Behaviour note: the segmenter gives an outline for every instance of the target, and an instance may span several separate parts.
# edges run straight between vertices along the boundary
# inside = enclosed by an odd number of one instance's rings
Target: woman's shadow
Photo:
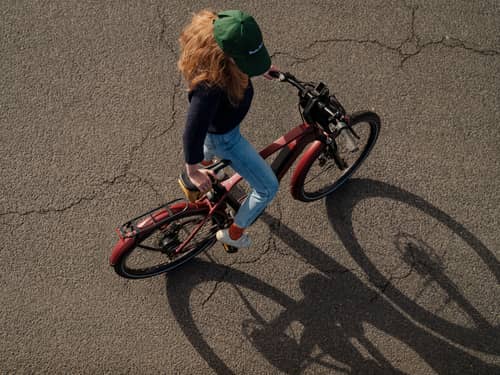
[[[422,269],[433,278],[477,325],[473,330],[446,321],[424,309],[403,294],[369,261],[354,235],[351,218],[353,207],[362,199],[372,197],[385,197],[410,204],[437,219],[463,238],[479,255],[498,279],[498,263],[489,250],[476,238],[442,211],[410,193],[390,185],[376,181],[356,179],[326,201],[328,216],[333,228],[351,255],[366,273],[374,286],[380,286],[380,291],[365,284],[360,278],[327,255],[320,249],[268,214],[264,214],[260,219],[268,224],[272,232],[318,271],[307,275],[299,281],[304,298],[296,301],[279,290],[248,274],[223,265],[197,260],[180,272],[172,273],[167,279],[167,291],[168,303],[186,336],[206,362],[218,373],[233,373],[211,347],[198,328],[189,307],[190,294],[198,284],[213,281],[224,281],[235,288],[249,312],[249,318],[242,321],[242,335],[275,367],[287,373],[298,373],[313,364],[342,372],[364,374],[400,373],[368,338],[364,326],[369,325],[406,344],[430,367],[438,373],[482,374],[495,373],[500,368],[483,362],[452,343],[490,354],[500,354],[498,327],[492,327],[460,293],[439,267],[432,267],[432,259],[426,256],[430,250],[413,238],[405,238],[401,241],[403,259],[422,265]],[[242,288],[256,292],[283,306],[282,312],[271,320],[265,320],[248,300]],[[300,336],[290,335],[290,329],[294,323],[303,327]],[[313,351],[314,347],[320,347],[320,355]]]

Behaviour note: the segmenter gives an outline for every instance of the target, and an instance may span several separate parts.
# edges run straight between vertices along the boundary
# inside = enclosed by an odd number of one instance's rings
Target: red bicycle
[[[300,158],[291,179],[291,195],[297,200],[308,202],[322,198],[338,189],[359,167],[369,154],[377,139],[380,129],[380,118],[376,113],[365,111],[348,115],[340,103],[324,83],[301,82],[289,73],[275,72],[274,76],[280,81],[289,83],[298,89],[300,111],[303,122],[262,150],[259,154],[265,159],[274,154],[278,153],[271,166],[280,181],[296,160]],[[229,226],[244,197],[239,199],[234,196],[235,188],[242,179],[237,173],[221,181],[215,181],[209,193],[201,194],[195,199],[176,199],[127,222],[117,229],[119,239],[110,256],[110,264],[120,276],[134,279],[150,277],[173,270],[215,244],[217,230]],[[229,165],[229,161],[222,160],[209,167],[216,173]],[[233,252],[237,249],[224,245],[226,251]]]

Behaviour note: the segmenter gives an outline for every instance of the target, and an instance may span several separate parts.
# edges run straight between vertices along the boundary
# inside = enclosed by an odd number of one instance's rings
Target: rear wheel
[[[370,112],[360,112],[351,114],[349,122],[354,132],[359,138],[354,137],[357,149],[351,152],[342,134],[330,144],[320,143],[312,143],[314,148],[297,171],[293,179],[293,185],[292,192],[295,198],[307,202],[317,200],[330,194],[340,187],[359,167],[371,151],[378,137],[380,126],[380,120],[377,114]]]
[[[202,222],[208,216],[208,209],[189,209],[155,227],[147,230],[143,235],[139,234],[135,245],[123,255],[114,267],[116,272],[121,276],[134,279],[149,277],[171,271],[187,262],[201,252],[211,247],[216,241],[215,235],[220,226],[223,225],[223,219],[219,214],[215,214],[207,220],[180,252],[178,251],[181,245]]]

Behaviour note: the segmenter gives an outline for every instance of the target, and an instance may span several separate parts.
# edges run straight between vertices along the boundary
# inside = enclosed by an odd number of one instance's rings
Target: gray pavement
[[[500,3],[496,1],[214,1],[3,1],[0,13],[0,228],[4,234],[0,250],[0,373],[25,373],[302,374],[489,374],[500,373],[500,269],[499,265],[500,173]],[[108,257],[117,238],[113,229],[131,217],[181,194],[174,179],[183,164],[181,138],[187,105],[186,90],[176,69],[178,34],[192,12],[207,7],[215,9],[240,8],[256,16],[275,64],[303,79],[327,82],[349,110],[374,110],[382,117],[383,129],[373,153],[354,178],[341,191],[324,200],[307,205],[291,199],[286,178],[276,200],[252,228],[253,248],[230,255],[218,245],[177,273],[142,281],[128,281],[118,277],[108,265]],[[290,87],[255,78],[256,96],[242,130],[259,149],[299,123],[295,93]]]

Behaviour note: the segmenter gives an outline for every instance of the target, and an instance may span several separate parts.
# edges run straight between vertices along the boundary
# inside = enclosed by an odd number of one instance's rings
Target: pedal
[[[236,253],[238,250],[238,248],[232,246],[226,245],[228,244],[223,244],[223,246],[226,252],[229,253]]]

